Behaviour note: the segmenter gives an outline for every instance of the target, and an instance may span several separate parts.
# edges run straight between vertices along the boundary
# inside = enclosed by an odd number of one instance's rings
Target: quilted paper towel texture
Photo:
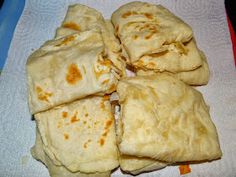
[[[31,120],[31,116],[28,109],[25,64],[28,56],[46,40],[53,38],[56,27],[58,27],[63,19],[69,4],[78,3],[84,4],[95,8],[102,13],[108,19],[113,11],[121,5],[131,1],[123,0],[118,1],[106,0],[93,0],[89,1],[83,0],[79,1],[71,0],[26,0],[25,8],[16,28],[8,54],[7,61],[0,77],[0,158],[0,176],[9,177],[48,177],[49,175],[46,168],[40,163],[33,159],[30,154],[30,149],[33,145],[35,140],[35,122]],[[219,177],[223,176],[228,177],[235,176],[236,172],[236,135],[236,71],[234,67],[232,52],[232,48],[227,25],[223,0],[190,0],[186,1],[180,0],[153,0],[149,2],[162,4],[180,17],[192,27],[199,47],[203,50],[208,58],[211,74],[209,85],[198,88],[203,94],[207,103],[210,105],[210,110],[212,118],[218,130],[223,156],[221,160],[203,164],[191,165],[192,172],[186,176],[212,176]],[[139,177],[152,176],[154,177],[179,176],[178,166],[174,166],[150,173],[142,174]],[[114,176],[130,176],[124,175],[118,170],[111,175]]]

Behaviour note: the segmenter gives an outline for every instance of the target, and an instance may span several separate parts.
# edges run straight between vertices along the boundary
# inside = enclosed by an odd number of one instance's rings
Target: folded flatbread
[[[174,43],[167,45],[167,50],[158,53],[146,55],[142,56],[139,60],[132,63],[132,65],[136,68],[142,69],[145,70],[153,70],[157,72],[161,72],[166,71],[175,73],[193,70],[200,67],[201,66],[203,62],[202,63],[201,55],[198,48],[197,47],[195,42],[192,38],[189,42],[182,44],[184,43],[177,42],[179,43]]]
[[[39,49],[30,56],[27,62],[28,85],[29,95],[29,106],[32,114],[50,109],[52,107],[94,94],[104,95],[104,94],[113,92],[116,88],[119,76],[116,69],[110,59],[107,57],[106,50],[100,31],[89,31],[72,34],[59,39],[52,40],[47,42]]]
[[[191,161],[213,160],[221,157],[222,154],[220,149],[217,132],[209,114],[209,109],[204,100],[201,93],[168,74],[158,74],[158,76],[138,76],[121,80],[118,85],[117,90],[121,107],[121,117],[122,131],[119,143],[119,149],[122,154],[133,155],[141,157],[148,157],[172,163],[176,162]]]
[[[199,86],[200,85],[205,85],[208,83],[210,74],[209,69],[209,68],[206,57],[203,52],[200,51],[200,53],[202,61],[202,66],[198,67],[199,68],[189,71],[184,71],[176,73],[169,73],[174,75],[176,77],[184,82],[189,85]],[[136,74],[141,76],[144,75],[152,75],[159,71],[153,70],[138,70]]]
[[[38,130],[38,128],[36,128],[36,141],[34,147],[31,148],[31,153],[34,158],[42,162],[48,169],[49,173],[51,177],[109,177],[110,175],[110,171],[101,173],[85,173],[77,172],[73,173],[66,168],[62,165],[55,165],[49,157],[44,151],[43,148],[43,144],[42,139]]]
[[[96,29],[101,31],[104,42],[106,47],[108,58],[112,61],[114,65],[120,73],[121,76],[125,75],[125,62],[120,58],[121,52],[121,50],[119,42],[116,38],[114,34],[114,29],[110,21],[111,20],[105,20],[100,12],[99,12],[95,9],[80,4],[76,4],[68,7],[68,10],[66,15],[62,23],[61,27],[57,29],[55,38],[56,37],[57,38],[80,31],[80,32],[89,30],[93,30]]]
[[[145,172],[156,170],[166,167],[168,164],[169,163],[163,162],[161,162],[155,159],[150,158],[146,157],[140,157],[129,155],[124,154],[120,153],[119,156],[119,160],[120,168],[124,171],[131,174],[136,175]],[[116,132],[117,136],[117,142],[120,143],[121,141],[122,129],[122,125],[121,118],[118,117],[117,120]]]
[[[45,112],[35,114],[36,123],[43,142],[43,148],[45,152],[55,165],[62,165],[72,172],[77,172],[79,171],[85,173],[105,172],[110,171],[118,166],[118,152],[117,150],[114,123],[114,117],[111,112],[111,107],[108,95],[103,97],[91,97],[79,100],[69,104],[57,107]]]
[[[190,27],[164,7],[160,5],[156,5],[143,2],[136,1],[124,5],[117,9],[112,15],[111,20],[115,27],[116,34],[119,38],[121,42],[129,57],[130,63],[137,61],[142,57],[151,54],[155,54],[167,50],[167,45],[173,43],[181,43],[188,42],[192,37],[192,31]]]

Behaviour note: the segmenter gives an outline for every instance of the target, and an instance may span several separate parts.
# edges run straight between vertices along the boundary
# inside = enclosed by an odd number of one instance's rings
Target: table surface
[[[7,59],[0,77],[0,141],[1,145],[0,152],[0,176],[9,177],[49,177],[48,172],[44,165],[33,159],[30,154],[30,148],[34,145],[35,137],[35,122],[31,120],[31,116],[28,109],[27,100],[27,90],[25,66],[28,56],[47,40],[52,39],[54,35],[56,27],[60,26],[66,12],[68,5],[78,2],[95,8],[104,14],[105,18],[109,18],[113,11],[129,0],[111,1],[113,0],[93,0],[89,1],[85,0],[25,0],[25,7],[14,32],[8,53]],[[208,163],[191,165],[192,172],[184,176],[198,177],[196,176],[209,177],[213,176],[220,177],[230,177],[235,176],[236,172],[236,94],[236,73],[232,51],[232,46],[227,24],[223,0],[190,0],[186,1],[180,0],[150,0],[150,2],[160,3],[169,9],[186,22],[193,28],[194,34],[199,48],[204,51],[207,57],[211,72],[210,79],[208,85],[196,88],[204,95],[205,100],[210,107],[210,112],[213,120],[218,130],[220,142],[223,153],[222,159]],[[172,166],[150,173],[146,173],[139,176],[172,177],[179,176],[178,166]],[[123,174],[118,169],[111,176],[128,176]]]

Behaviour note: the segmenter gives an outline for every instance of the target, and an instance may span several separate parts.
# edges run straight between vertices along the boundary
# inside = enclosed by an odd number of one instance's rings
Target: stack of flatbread
[[[188,84],[193,85],[202,85],[207,84],[209,77],[209,71],[207,62],[205,56],[198,48],[194,39],[192,29],[185,23],[161,5],[157,5],[141,2],[133,2],[122,6],[112,14],[112,21],[115,27],[116,34],[120,40],[124,55],[128,65],[130,65],[138,75],[148,75],[161,72],[166,72],[174,74],[178,78]]]
[[[140,2],[133,2],[122,6],[112,14],[111,20],[105,20],[100,12],[86,6],[77,4],[69,7],[62,25],[56,31],[55,38],[46,42],[28,58],[27,67],[29,102],[29,108],[36,121],[36,142],[31,151],[33,157],[46,165],[52,177],[83,177],[92,176],[103,177],[110,176],[111,172],[119,166],[125,172],[135,174],[158,169],[177,163],[201,162],[219,159],[222,155],[219,144],[217,132],[209,114],[209,109],[204,100],[201,93],[188,85],[200,85],[207,84],[209,77],[208,65],[204,53],[197,48],[192,29],[180,19],[162,6]],[[136,75],[130,78],[126,73],[128,67]]]
[[[118,149],[116,144],[115,123],[114,115],[112,113],[109,94],[115,91],[119,79],[125,75],[125,62],[121,60],[120,47],[118,40],[115,38],[112,25],[109,21],[105,21],[101,14],[94,9],[81,5],[70,6],[61,27],[57,29],[55,39],[48,41],[29,57],[27,64],[29,95],[29,107],[36,120],[37,129],[36,133],[37,137],[35,146],[31,150],[34,157],[44,163],[48,168],[51,176],[73,177],[88,176],[110,176],[111,171],[119,166],[118,159]]]

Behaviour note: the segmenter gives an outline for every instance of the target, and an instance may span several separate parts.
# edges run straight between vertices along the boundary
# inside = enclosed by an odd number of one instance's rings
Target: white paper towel
[[[46,40],[53,38],[56,27],[58,27],[63,19],[69,4],[80,3],[93,7],[102,12],[105,17],[109,18],[112,12],[120,6],[129,1],[123,0],[118,1],[106,0],[83,0],[79,1],[67,0],[26,0],[25,8],[16,28],[8,55],[7,61],[0,77],[0,177],[48,177],[49,175],[46,168],[40,163],[33,159],[30,154],[30,149],[33,145],[35,140],[35,122],[31,120],[31,116],[28,110],[25,65],[28,56]],[[223,156],[221,160],[214,161],[210,163],[191,165],[192,172],[184,176],[213,177],[229,177],[236,176],[236,72],[233,61],[231,41],[229,35],[223,0],[158,0],[149,2],[159,3],[165,6],[192,26],[198,45],[205,53],[208,58],[209,64],[211,71],[211,77],[208,85],[199,88],[202,92],[206,101],[210,106],[210,110],[212,118],[218,130]],[[178,166],[173,166],[157,171],[140,175],[141,176],[170,177],[179,176]],[[124,176],[118,169],[112,176]]]

